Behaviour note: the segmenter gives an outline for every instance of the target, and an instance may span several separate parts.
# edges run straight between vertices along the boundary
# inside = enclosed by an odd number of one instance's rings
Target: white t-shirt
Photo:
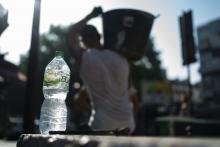
[[[80,75],[85,84],[91,99],[93,109],[89,124],[94,130],[105,129],[117,129],[129,127],[132,132],[135,126],[134,121],[132,106],[131,102],[129,101],[128,94],[128,86],[129,66],[127,60],[121,56],[114,52],[109,50],[101,50],[91,49],[83,53],[82,59]]]

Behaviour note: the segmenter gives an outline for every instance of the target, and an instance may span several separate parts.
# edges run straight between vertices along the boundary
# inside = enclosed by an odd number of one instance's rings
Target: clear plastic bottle
[[[41,134],[49,134],[49,131],[65,131],[66,129],[67,117],[67,109],[65,101],[69,88],[70,70],[63,58],[63,52],[59,51],[57,51],[55,57],[46,67],[44,75],[43,87],[44,101],[41,108],[40,119],[39,127]]]

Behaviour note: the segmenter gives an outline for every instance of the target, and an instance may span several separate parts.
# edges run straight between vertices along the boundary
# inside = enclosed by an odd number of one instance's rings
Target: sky
[[[186,67],[182,65],[181,45],[178,18],[184,11],[193,10],[193,22],[195,42],[198,44],[197,39],[197,28],[213,20],[220,18],[219,0],[147,0],[41,0],[40,34],[47,32],[51,24],[56,25],[68,25],[77,21],[78,21],[89,13],[96,6],[101,6],[104,12],[114,9],[123,8],[129,8],[136,9],[148,12],[156,16],[160,15],[154,22],[150,36],[154,38],[155,47],[158,52],[160,52],[160,59],[162,63],[162,67],[167,70],[167,77],[170,79],[174,79],[185,80],[187,77],[187,71]],[[9,52],[5,59],[15,64],[19,64],[20,55],[28,52],[30,48],[31,32],[34,4],[34,0],[21,0],[17,1],[13,0],[0,0],[0,3],[8,10],[9,14],[8,18],[9,26],[5,32],[2,35],[0,39],[0,53],[4,53]],[[199,71],[199,60],[196,63],[191,64],[190,68],[191,70],[191,82],[196,83],[200,81],[201,77]],[[101,18],[96,18],[89,23],[95,24],[101,33],[102,30],[101,23]],[[198,51],[196,55],[198,59],[199,59]]]

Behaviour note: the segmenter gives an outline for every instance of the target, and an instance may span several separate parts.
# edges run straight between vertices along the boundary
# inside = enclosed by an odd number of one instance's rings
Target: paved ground
[[[16,141],[12,141],[0,140],[0,147],[16,147]]]

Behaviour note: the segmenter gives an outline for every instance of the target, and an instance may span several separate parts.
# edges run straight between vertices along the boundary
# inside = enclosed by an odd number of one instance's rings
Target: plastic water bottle
[[[63,52],[59,51],[57,51],[55,57],[46,67],[44,75],[43,87],[44,101],[41,108],[40,119],[39,127],[41,134],[49,134],[49,131],[65,131],[66,129],[67,117],[67,109],[65,101],[69,88],[70,70],[63,58]]]

